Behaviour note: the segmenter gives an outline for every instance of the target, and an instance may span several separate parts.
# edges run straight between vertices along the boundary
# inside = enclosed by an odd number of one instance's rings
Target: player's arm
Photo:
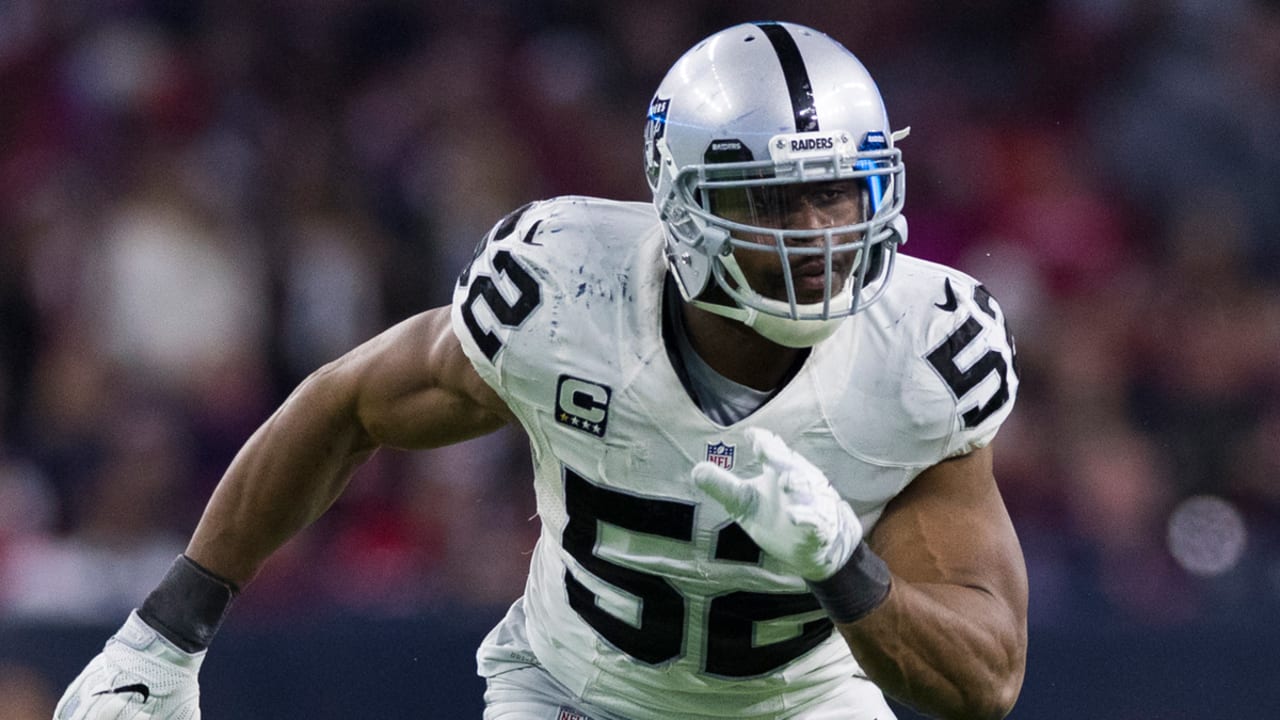
[[[753,427],[746,432],[763,472],[747,479],[706,461],[695,466],[692,478],[703,491],[722,504],[759,546],[804,578],[871,679],[886,692],[919,710],[945,718],[1001,718],[1010,711],[1022,684],[1026,649],[1027,582],[1020,548],[992,475],[989,447],[938,464],[919,475],[887,508],[868,543],[858,518],[821,470],[768,431]]]
[[[992,451],[989,446],[928,468],[890,503],[867,542],[893,572],[889,591],[884,603],[858,621],[836,625],[870,678],[888,694],[926,713],[949,718],[1002,718],[1013,706],[1022,685],[1026,660],[1028,583],[1021,549],[992,473]]]
[[[243,587],[257,572],[270,554],[296,533],[320,516],[343,491],[353,470],[381,445],[403,448],[434,448],[494,431],[512,419],[509,410],[473,368],[450,328],[449,308],[443,307],[422,313],[391,328],[308,377],[244,445],[219,483],[187,548],[187,555],[206,569]]]
[[[168,574],[65,691],[55,711],[55,720],[117,720],[145,716],[157,720],[200,717],[197,675],[208,645],[234,597],[278,547],[321,515],[339,497],[355,468],[381,445],[409,448],[440,446],[490,432],[512,419],[508,409],[476,373],[451,330],[448,308],[437,308],[403,322],[312,374],[244,445],[217,486],[184,555],[177,559]]]

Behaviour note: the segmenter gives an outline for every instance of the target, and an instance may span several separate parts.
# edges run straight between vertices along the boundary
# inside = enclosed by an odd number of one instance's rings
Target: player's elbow
[[[974,714],[967,716],[980,720],[1000,720],[1010,714],[1021,692],[1025,676],[1027,652],[1027,638],[1025,620],[1009,624],[1008,632],[997,635],[996,641],[990,648],[979,685],[983,689],[970,698]]]
[[[1024,663],[1020,662],[993,674],[983,686],[982,691],[971,694],[968,699],[966,712],[959,716],[970,720],[1001,720],[1010,714],[1021,692],[1025,670]]]
[[[945,697],[945,701],[921,709],[931,716],[953,720],[1001,720],[1010,714],[1020,694],[1025,673],[1025,652],[1016,652],[1011,646],[996,662],[994,657],[989,657],[987,662],[978,662],[967,665],[967,672],[954,676],[949,684],[949,691],[936,696],[940,701]]]
[[[1019,696],[1021,688],[1021,677],[1015,681],[1011,681],[1002,685],[994,690],[988,702],[979,716],[985,720],[1001,720],[1010,714]]]

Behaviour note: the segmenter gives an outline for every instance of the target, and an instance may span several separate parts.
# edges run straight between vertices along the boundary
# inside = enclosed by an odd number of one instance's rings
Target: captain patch
[[[611,393],[609,386],[568,375],[560,375],[557,383],[555,413],[556,422],[602,438],[606,431],[608,419],[608,409]]]

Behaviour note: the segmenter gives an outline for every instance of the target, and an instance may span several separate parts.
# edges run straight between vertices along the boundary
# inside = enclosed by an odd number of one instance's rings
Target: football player
[[[1016,398],[1014,350],[999,303],[971,276],[897,252],[906,239],[904,163],[878,89],[856,56],[825,34],[790,23],[735,25],[700,42],[673,66],[650,103],[643,153],[653,204],[567,197],[530,204],[497,223],[460,274],[452,304],[409,319],[312,374],[248,441],[216,489],[184,555],[64,694],[55,718],[198,718],[198,669],[231,601],[279,546],[322,514],[342,491],[352,470],[380,446],[429,448],[476,437],[513,422],[522,425],[532,446],[541,529],[524,594],[481,644],[477,666],[487,681],[485,717],[497,720],[727,718],[892,719],[885,693],[925,713],[946,717],[1003,717],[1019,695],[1025,664],[1027,583],[1021,551],[993,477],[991,443]]]

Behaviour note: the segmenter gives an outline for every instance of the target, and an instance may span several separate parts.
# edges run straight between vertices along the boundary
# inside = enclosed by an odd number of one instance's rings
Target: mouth
[[[822,258],[804,259],[796,264],[791,269],[793,285],[795,289],[797,303],[808,304],[822,302],[827,295],[827,284],[826,263]],[[833,258],[830,295],[834,297],[841,291],[846,280],[849,268],[849,262],[840,258]]]
[[[796,293],[798,302],[807,303],[821,300],[826,290],[826,277],[825,264],[820,262],[815,264],[806,263],[792,270],[792,278]],[[833,285],[837,277],[833,274]],[[812,297],[817,299],[808,299]]]

